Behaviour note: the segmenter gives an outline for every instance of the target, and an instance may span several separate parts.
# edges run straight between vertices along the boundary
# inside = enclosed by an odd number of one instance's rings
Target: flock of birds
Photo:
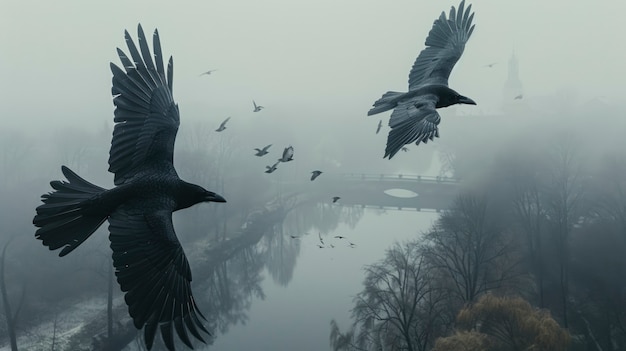
[[[167,350],[174,350],[174,331],[185,345],[193,349],[190,335],[205,343],[202,333],[210,334],[201,321],[204,317],[196,304],[191,288],[192,275],[188,260],[174,230],[171,213],[204,202],[227,202],[220,195],[180,179],[173,164],[174,145],[180,121],[178,107],[173,98],[173,58],[165,67],[158,32],[154,30],[152,54],[142,28],[138,25],[138,47],[126,30],[125,37],[129,55],[117,48],[122,67],[111,63],[115,127],[110,147],[109,169],[114,175],[114,188],[106,189],[88,182],[63,165],[62,171],[67,181],[51,181],[52,192],[42,195],[42,204],[37,207],[33,223],[38,228],[34,236],[51,250],[61,249],[60,256],[69,254],[91,236],[105,221],[109,222],[110,244],[115,272],[135,327],[144,330],[144,339],[147,349],[151,349],[158,329]],[[441,119],[437,109],[457,104],[477,104],[471,99],[461,95],[448,87],[448,78],[473,31],[471,5],[466,8],[463,0],[457,8],[452,7],[447,17],[445,11],[434,22],[425,42],[426,48],[420,52],[409,74],[408,92],[389,91],[376,101],[367,114],[372,115],[391,110],[385,157],[391,158],[401,150],[409,152],[405,145],[425,143],[439,136],[438,125]],[[285,147],[281,159],[266,168],[266,173],[273,173],[281,163],[293,161],[294,148]],[[255,150],[258,157],[266,156],[271,145]],[[231,117],[227,117],[215,131],[222,133]],[[312,182],[323,172],[316,169],[310,173]],[[259,112],[264,108],[253,101],[253,112]],[[210,75],[217,70],[209,70],[199,76]],[[320,233],[320,248],[326,247]],[[383,124],[380,120],[376,132],[380,132]],[[334,236],[339,240],[347,240],[344,236]],[[335,195],[333,204],[341,198]],[[348,240],[350,248],[357,246]]]
[[[293,160],[294,150],[293,146],[289,146],[284,149],[281,159],[280,157],[273,165],[267,165],[266,168],[265,173],[272,173],[277,170],[279,164],[289,162]],[[262,157],[269,153],[269,149],[273,144],[269,144],[262,148],[255,148],[254,150],[256,151],[255,156]],[[217,132],[221,132],[227,129],[226,124],[232,118],[229,116],[223,121],[215,131]],[[319,170],[315,170],[310,173],[312,174],[310,180],[313,181],[324,172]],[[253,105],[254,107],[253,112],[257,112],[261,111],[264,107],[256,104],[256,103],[253,99]],[[215,70],[211,70],[202,74],[210,74],[209,72],[217,71]]]

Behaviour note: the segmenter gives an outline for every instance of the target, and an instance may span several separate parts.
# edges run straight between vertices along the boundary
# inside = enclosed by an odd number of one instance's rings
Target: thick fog
[[[213,336],[206,349],[220,350],[256,347],[317,350],[329,346],[334,350],[353,350],[357,348],[337,341],[359,331],[357,296],[367,275],[363,268],[385,258],[395,241],[419,240],[437,247],[435,233],[447,224],[439,213],[407,212],[332,204],[332,196],[358,196],[341,178],[346,174],[445,176],[462,179],[455,192],[486,198],[494,212],[509,235],[519,230],[508,204],[516,204],[517,185],[532,179],[547,195],[555,187],[556,172],[575,172],[565,183],[580,191],[581,196],[563,196],[565,205],[577,200],[576,211],[568,213],[563,236],[551,249],[561,252],[563,242],[572,243],[563,259],[546,258],[546,280],[557,279],[558,265],[570,261],[572,291],[563,290],[573,307],[560,307],[558,297],[536,293],[512,285],[491,290],[495,294],[515,292],[536,307],[549,309],[558,324],[571,330],[570,350],[585,350],[580,340],[614,351],[626,346],[623,318],[606,312],[607,328],[586,313],[593,308],[579,301],[614,301],[595,291],[585,291],[586,284],[613,282],[594,268],[611,263],[614,277],[623,277],[626,265],[619,257],[609,263],[594,260],[613,255],[611,248],[622,248],[626,219],[622,189],[626,168],[626,112],[624,92],[626,49],[624,43],[626,2],[616,0],[590,1],[471,1],[476,27],[449,79],[449,86],[478,103],[441,109],[440,138],[398,153],[392,160],[383,159],[388,131],[389,113],[366,116],[373,103],[386,91],[406,91],[408,74],[435,19],[459,1],[374,0],[306,1],[213,1],[178,3],[164,1],[102,2],[68,1],[47,2],[7,0],[0,11],[0,91],[2,110],[0,133],[0,241],[8,301],[18,316],[14,322],[21,350],[36,350],[56,336],[57,315],[62,317],[61,331],[84,326],[106,313],[106,297],[112,272],[106,224],[76,251],[62,259],[35,240],[32,220],[41,195],[52,190],[49,181],[63,178],[59,167],[66,165],[91,182],[109,188],[114,186],[107,162],[113,124],[110,62],[120,65],[115,48],[127,51],[124,29],[136,40],[139,22],[149,38],[157,27],[164,56],[174,60],[173,94],[181,113],[174,162],[181,177],[225,196],[227,204],[203,204],[176,213],[173,221],[194,273],[194,290]],[[112,284],[116,328],[134,333],[118,284]],[[77,340],[103,339],[105,324],[81,329],[85,337],[58,338],[57,350],[75,350]],[[537,278],[536,257],[521,249],[520,275]],[[295,149],[294,162],[280,164],[274,174],[263,173],[290,144]],[[9,350],[9,326],[4,309],[0,311],[0,350]],[[553,197],[545,201],[547,228],[555,220]],[[441,192],[455,213],[463,212],[462,203]],[[254,157],[254,149],[272,144],[269,156]],[[420,350],[446,350],[430,340]],[[584,272],[579,262],[587,260],[598,265]],[[617,302],[597,310],[626,310]],[[455,330],[442,328],[433,338],[454,334]],[[334,237],[338,233],[350,236],[355,246]],[[142,349],[138,337],[128,346],[125,350]],[[309,178],[313,169],[325,172],[312,183]],[[590,235],[604,235],[586,250]],[[268,342],[254,342],[278,327]],[[357,205],[378,206],[373,197]],[[446,211],[423,203],[414,207]],[[214,132],[230,116],[225,131]],[[253,113],[253,100],[265,109]],[[330,320],[340,325],[331,333]],[[381,119],[383,126],[379,135],[375,130]],[[310,333],[308,338],[287,333]]]

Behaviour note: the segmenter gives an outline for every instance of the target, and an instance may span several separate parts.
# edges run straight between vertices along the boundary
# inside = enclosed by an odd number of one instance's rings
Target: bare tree
[[[429,232],[425,234],[426,241],[423,247],[424,254],[433,268],[439,272],[451,295],[456,301],[455,305],[459,307],[464,304],[474,302],[481,294],[496,289],[502,289],[508,286],[512,286],[520,276],[519,267],[520,258],[515,249],[515,243],[512,237],[506,233],[496,219],[497,215],[489,212],[486,197],[469,194],[463,194],[458,196],[450,210],[444,213]]]
[[[583,213],[581,202],[583,194],[583,181],[582,166],[580,162],[580,155],[577,151],[575,140],[564,138],[560,138],[553,146],[549,153],[551,167],[547,169],[546,208],[546,213],[556,248],[558,263],[558,269],[561,309],[564,327],[568,328],[569,273],[570,250],[569,243],[570,235],[573,227],[579,220]]]
[[[0,292],[2,296],[4,311],[11,348],[12,351],[17,351],[18,349],[17,345],[16,326],[18,317],[24,301],[25,293],[25,288],[22,289],[22,293],[16,309],[14,313],[12,312],[7,290],[5,278],[6,256],[6,252],[9,245],[14,237],[5,243],[0,260]]]
[[[387,251],[385,258],[380,262],[367,267],[363,291],[359,293],[355,299],[356,304],[352,312],[354,323],[352,330],[344,334],[340,333],[335,323],[331,323],[331,344],[335,350],[360,350],[372,347],[394,350],[424,351],[430,349],[440,328],[438,309],[443,299],[443,291],[435,289],[430,283],[432,279],[427,266],[419,251],[419,245],[415,242],[409,242],[402,245],[397,244]]]

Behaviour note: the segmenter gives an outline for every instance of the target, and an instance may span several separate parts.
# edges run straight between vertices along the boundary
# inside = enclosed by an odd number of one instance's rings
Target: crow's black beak
[[[204,200],[206,202],[226,202],[226,199],[225,199],[221,196],[215,193],[211,192],[207,192],[207,193]]]
[[[469,98],[464,96],[460,96],[459,99],[459,103],[464,104],[476,105],[476,102]]]

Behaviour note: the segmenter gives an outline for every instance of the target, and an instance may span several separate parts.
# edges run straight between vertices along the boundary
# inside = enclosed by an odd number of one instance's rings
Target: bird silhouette
[[[227,202],[220,195],[179,179],[173,163],[174,145],[180,121],[178,107],[173,98],[173,61],[171,57],[165,71],[158,30],[153,33],[153,56],[150,51],[143,29],[138,25],[139,50],[126,30],[125,37],[130,56],[117,49],[124,71],[111,62],[115,127],[110,148],[109,171],[114,173],[114,188],[108,190],[88,182],[63,165],[61,170],[68,181],[51,181],[52,192],[42,195],[43,204],[37,207],[33,223],[38,229],[34,235],[51,250],[61,249],[59,256],[66,256],[89,238],[105,221],[109,222],[109,239],[116,276],[135,327],[144,330],[144,339],[147,349],[151,349],[158,328],[167,350],[174,350],[173,330],[186,345],[192,349],[190,334],[204,342],[200,331],[210,334],[200,321],[201,314],[192,295],[190,283],[192,279],[189,263],[174,230],[171,213],[204,202]]]
[[[253,149],[257,151],[255,155],[260,157],[265,155],[268,154],[268,150],[272,145],[273,144],[269,144],[261,149],[257,148]]]
[[[299,236],[291,235],[289,236],[293,239],[295,239],[299,238]]]
[[[388,135],[387,144],[384,157],[392,158],[404,145],[415,142],[417,146],[421,142],[425,143],[439,136],[438,127],[440,116],[436,109],[457,104],[477,104],[471,99],[461,95],[448,87],[448,80],[450,73],[464,51],[465,45],[473,31],[471,5],[465,10],[464,0],[460,3],[458,13],[453,6],[447,19],[444,11],[434,23],[425,42],[426,47],[418,56],[409,74],[409,92],[403,92],[389,91],[373,104],[373,108],[368,111],[368,115],[373,115],[393,109],[389,123],[391,130]]]
[[[312,174],[312,175],[310,179],[312,181],[314,181],[317,177],[323,173],[322,171],[316,170],[311,172]]]
[[[380,131],[382,127],[382,120],[379,120],[379,122],[376,130],[376,134],[378,134]]]
[[[515,95],[514,100],[520,100],[524,97],[522,96],[524,95],[520,94],[516,96]]]
[[[256,104],[256,103],[253,99],[253,103],[254,107],[253,112],[257,112],[261,111],[264,107]]]
[[[332,199],[332,202],[335,203],[340,199],[342,198],[338,196],[334,196]]]
[[[484,66],[485,67],[491,68],[497,64],[497,62],[493,62]]]
[[[356,247],[356,244],[355,244],[351,242],[348,243],[349,247],[354,248]]]
[[[280,162],[281,161],[277,162],[271,166],[266,166],[267,171],[266,169],[265,173],[272,173],[276,170],[278,165]]]
[[[338,236],[334,236],[334,238],[341,239],[346,239],[346,237],[345,236],[337,235]]]
[[[207,75],[211,75],[214,72],[218,70],[216,69],[211,69],[213,70],[209,70],[200,74],[199,76]]]
[[[288,162],[293,160],[294,150],[292,146],[290,146],[284,149],[282,157],[277,160],[280,162]]]
[[[409,150],[407,147],[403,147],[402,146],[401,151],[406,152],[410,151]]]
[[[226,118],[220,125],[219,128],[214,131],[219,132],[220,132],[226,129],[226,124],[230,119],[232,117],[230,117]]]

